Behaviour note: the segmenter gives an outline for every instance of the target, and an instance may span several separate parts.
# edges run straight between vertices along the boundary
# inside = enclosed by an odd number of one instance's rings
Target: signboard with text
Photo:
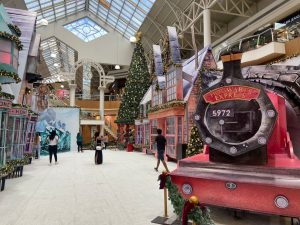
[[[0,109],[8,109],[12,107],[12,102],[8,100],[2,99],[0,99]]]
[[[20,108],[11,108],[9,112],[9,116],[27,116],[28,111],[26,110],[28,109]]]

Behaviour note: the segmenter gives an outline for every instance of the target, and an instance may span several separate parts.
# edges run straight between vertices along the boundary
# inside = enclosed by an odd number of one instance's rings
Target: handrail
[[[93,95],[88,97],[81,94],[76,94],[75,97],[75,99],[80,100],[100,100],[100,95]],[[120,101],[122,100],[122,96],[120,95],[104,95],[104,100],[107,101]],[[69,100],[69,95],[66,95],[62,97],[57,97],[58,99],[65,100]]]
[[[262,46],[270,43],[275,41],[277,42],[281,42],[284,40],[279,39],[276,34],[275,30],[272,28],[270,28],[257,35],[252,35],[233,42],[231,43],[227,46],[219,50],[215,61],[219,61],[222,54],[223,53],[230,50],[240,51],[244,52],[256,49]]]

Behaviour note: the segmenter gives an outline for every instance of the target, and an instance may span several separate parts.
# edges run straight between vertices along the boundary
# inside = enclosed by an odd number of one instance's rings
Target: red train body
[[[255,212],[296,217],[300,217],[300,161],[294,153],[293,146],[291,142],[287,127],[287,115],[285,99],[274,92],[266,91],[266,95],[262,98],[268,98],[276,111],[276,115],[275,124],[267,126],[267,130],[270,134],[266,141],[264,148],[258,148],[260,153],[250,154],[247,158],[251,157],[255,160],[246,161],[242,163],[235,159],[246,155],[253,150],[244,153],[243,147],[247,141],[242,142],[243,146],[230,142],[225,135],[223,138],[218,140],[219,144],[212,145],[215,141],[214,136],[218,136],[217,131],[207,130],[203,132],[203,126],[210,127],[209,122],[213,119],[207,118],[202,121],[198,127],[203,139],[210,136],[209,142],[213,142],[212,144],[206,143],[205,149],[203,153],[179,161],[178,166],[171,174],[172,180],[178,187],[186,199],[192,195],[196,195],[202,203],[236,209],[246,210]],[[216,107],[216,105],[209,105],[204,109],[200,99],[201,110],[205,111],[200,117],[207,114],[211,107]],[[255,156],[264,158],[262,153],[265,147],[266,158],[263,163]],[[236,146],[233,152],[228,153],[226,149],[232,150],[231,146]],[[206,93],[211,93],[216,89],[213,87]],[[227,99],[226,101],[234,101],[237,99]],[[231,107],[240,107],[231,103]],[[229,158],[222,162],[222,158]],[[265,123],[263,118],[261,123]],[[217,126],[210,126],[214,128]]]

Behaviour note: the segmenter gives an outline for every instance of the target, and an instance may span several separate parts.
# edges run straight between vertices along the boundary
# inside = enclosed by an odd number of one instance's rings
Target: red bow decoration
[[[167,178],[170,174],[165,171],[160,175],[159,175],[158,179],[160,182],[159,190],[160,189],[164,189],[166,185],[166,180]]]
[[[199,203],[198,198],[195,196],[191,196],[189,200],[186,201],[183,209],[182,216],[182,225],[188,225],[188,214],[197,206],[199,206],[202,211],[206,209],[204,205]]]

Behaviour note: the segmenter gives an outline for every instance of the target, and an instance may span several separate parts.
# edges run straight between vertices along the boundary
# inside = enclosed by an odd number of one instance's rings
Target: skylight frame
[[[29,11],[33,11],[37,12],[37,21],[38,21],[44,18],[45,19],[50,23],[58,20],[85,10],[86,8],[86,0],[70,0],[65,4],[66,0],[24,0],[25,3]],[[41,26],[38,22],[37,27]]]
[[[64,25],[65,30],[66,29],[82,40],[86,42],[89,42],[94,40],[107,34],[108,34],[108,31],[96,22],[90,18],[86,16],[71,22]],[[84,28],[87,27],[90,29],[90,32],[86,32],[85,33]]]

